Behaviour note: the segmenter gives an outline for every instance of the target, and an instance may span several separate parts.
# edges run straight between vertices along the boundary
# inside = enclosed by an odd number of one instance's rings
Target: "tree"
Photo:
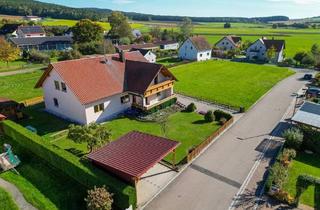
[[[231,28],[231,23],[227,22],[224,24],[224,28]]]
[[[290,128],[292,129],[288,129],[283,133],[283,137],[284,137],[286,141],[285,140],[285,144],[288,148],[292,148],[298,150],[299,150],[303,142],[303,134],[299,129],[295,128]]]
[[[142,37],[143,41],[146,43],[148,43],[152,41],[152,36],[149,34],[144,34]]]
[[[98,41],[102,40],[103,36],[103,28],[98,24],[87,19],[83,19],[76,23],[76,25],[71,28],[73,35],[73,40],[77,43],[85,43]]]
[[[266,54],[269,61],[273,62],[276,56],[276,48],[273,46],[267,50]]]
[[[273,24],[272,27],[273,29],[277,29],[278,28],[278,24]]]
[[[127,18],[123,13],[115,11],[114,10],[108,18],[109,24],[110,22],[111,30],[109,31],[109,35],[111,35],[113,37],[121,38],[126,37],[132,38],[132,29],[129,23]]]
[[[86,198],[85,199],[86,205],[88,210],[111,210],[112,208],[113,199],[112,197],[113,195],[108,192],[105,187],[105,186],[99,188],[99,187],[94,186],[94,188],[90,190],[88,190],[88,194]]]
[[[208,111],[205,115],[204,118],[206,122],[213,122],[215,119],[215,117],[212,111]]]
[[[119,43],[122,45],[129,45],[131,42],[129,38],[127,37],[122,37],[121,39],[120,37]]]
[[[170,40],[170,35],[167,29],[164,29],[161,35],[161,39],[164,40]]]
[[[104,43],[104,54],[114,54],[116,52],[115,49],[115,48],[110,40],[106,40]]]
[[[320,64],[320,48],[318,44],[314,44],[311,48],[311,52],[314,57],[315,61],[316,66],[317,65]]]
[[[160,39],[161,35],[161,28],[158,26],[154,26],[156,27],[152,27],[150,30],[150,34],[153,38],[158,39]]]
[[[74,50],[64,51],[60,52],[59,55],[58,59],[59,61],[70,60],[77,59],[81,58],[82,55],[81,54],[77,49],[72,49]]]
[[[297,64],[301,64],[302,60],[307,54],[306,52],[302,51],[297,53],[296,53],[293,59],[295,60]]]
[[[252,41],[248,40],[245,40],[241,43],[240,50],[242,50],[242,51],[247,49],[248,47],[252,45]]]
[[[311,55],[313,54],[307,53],[303,58],[301,62],[301,64],[308,66],[312,66],[315,65],[315,58]]]
[[[94,123],[91,124],[82,126],[80,125],[71,125],[69,126],[68,137],[76,143],[86,143],[90,153],[91,153],[93,149],[97,148],[105,144],[106,143],[110,142],[110,139],[111,135],[110,130],[106,129],[103,125],[102,125]]]
[[[6,62],[7,66],[9,65],[9,62],[11,62],[19,58],[20,53],[20,49],[12,45],[8,42],[3,39],[0,39],[0,60]]]
[[[192,20],[190,18],[184,17],[186,18],[183,18],[181,23],[180,26],[180,33],[184,38],[185,39],[191,36],[193,31],[193,27]]]

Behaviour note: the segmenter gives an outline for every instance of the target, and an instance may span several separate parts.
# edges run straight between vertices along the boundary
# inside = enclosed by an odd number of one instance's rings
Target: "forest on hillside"
[[[45,3],[37,1],[31,0],[0,0],[0,14],[11,15],[34,15],[42,17],[48,17],[62,19],[69,19],[78,20],[82,19],[101,20],[106,20],[108,16],[112,11],[108,9],[88,8],[76,8],[68,7],[60,5]],[[190,17],[191,20],[195,22],[245,22],[249,23],[254,22],[284,21],[288,21],[290,19],[285,16],[273,16],[269,17],[257,17],[253,18],[233,17]],[[124,12],[127,17],[132,20],[141,21],[180,21],[184,18],[180,16],[173,16],[155,15],[145,14],[130,12]]]

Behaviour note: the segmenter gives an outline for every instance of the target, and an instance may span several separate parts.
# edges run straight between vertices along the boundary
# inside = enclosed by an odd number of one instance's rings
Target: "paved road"
[[[295,75],[286,79],[280,83],[240,119],[205,152],[156,198],[145,208],[148,210],[208,210],[225,210],[229,208],[233,198],[237,193],[246,179],[251,169],[262,152],[263,144],[273,130],[277,126],[293,99],[292,93],[297,92],[305,83],[297,79],[302,77],[303,73],[298,73]]]

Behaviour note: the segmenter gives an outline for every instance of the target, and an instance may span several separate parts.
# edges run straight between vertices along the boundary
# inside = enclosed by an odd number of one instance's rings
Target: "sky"
[[[300,18],[320,16],[320,0],[39,0],[43,2],[54,3],[74,7],[91,7],[104,8],[122,11],[161,15],[187,16],[208,17],[257,17],[279,15],[284,15],[292,18]]]

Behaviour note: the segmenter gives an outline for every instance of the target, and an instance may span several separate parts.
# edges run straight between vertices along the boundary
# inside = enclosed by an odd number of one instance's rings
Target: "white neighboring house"
[[[155,43],[159,45],[161,50],[175,50],[179,49],[179,42],[175,41],[160,41]]]
[[[42,20],[42,18],[37,16],[25,16],[24,19],[28,21],[32,21],[37,22]]]
[[[150,50],[144,49],[132,49],[132,51],[139,51],[145,58],[148,62],[152,63],[156,63],[156,59],[157,57],[155,53]]]
[[[196,36],[188,38],[181,46],[180,46],[178,55],[180,59],[186,60],[190,60],[203,61],[211,59],[212,49],[210,45],[204,37],[200,36]]]
[[[133,37],[137,39],[138,38],[142,37],[142,34],[140,30],[136,29],[132,30],[132,33]]]
[[[236,49],[240,47],[242,38],[238,36],[225,36],[215,44],[216,47],[223,51],[227,51]]]
[[[168,69],[161,65],[146,62],[145,58],[137,51],[105,56],[99,56],[59,62],[51,64],[36,84],[36,88],[43,88],[46,111],[67,120],[81,124],[88,124],[94,122],[102,122],[115,117],[127,110],[133,107],[146,111],[156,107],[167,101],[172,100],[176,97],[173,92],[175,78]]]
[[[18,38],[22,38],[35,37],[46,37],[46,34],[44,30],[41,26],[19,26],[16,32]]]
[[[259,39],[250,46],[248,48],[246,51],[246,56],[248,60],[268,61],[268,58],[267,53],[269,49],[273,49],[275,50],[275,54],[274,59],[270,62],[276,63],[281,62],[284,60],[285,40],[278,40],[262,38],[260,39]]]

